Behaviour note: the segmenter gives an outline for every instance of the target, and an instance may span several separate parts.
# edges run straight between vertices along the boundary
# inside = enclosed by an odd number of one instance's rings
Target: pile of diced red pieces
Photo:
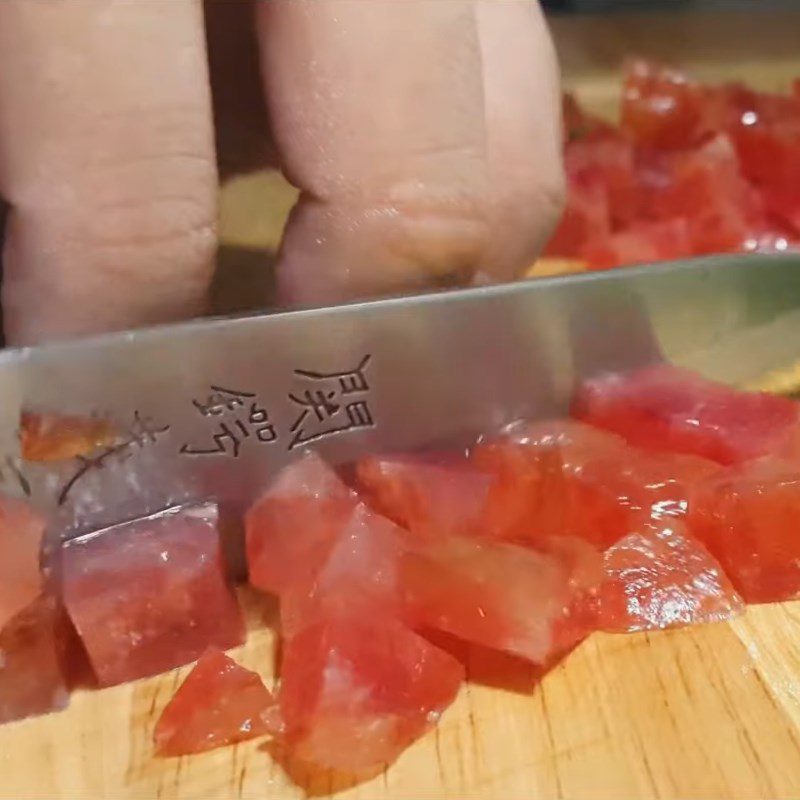
[[[565,160],[568,179],[568,203],[560,225],[546,249],[546,256],[577,259],[596,269],[719,253],[800,251],[800,81],[796,81],[790,94],[772,94],[753,91],[740,84],[702,85],[677,70],[637,60],[629,65],[623,87],[619,127],[611,125],[584,113],[573,96],[565,97]]]
[[[463,649],[442,642],[498,651],[547,669],[594,631],[628,632],[726,620],[750,603],[800,597],[800,541],[794,531],[800,512],[800,431],[797,404],[787,398],[736,391],[671,367],[657,366],[629,375],[602,375],[578,388],[569,420],[514,424],[462,451],[364,458],[342,476],[314,455],[305,456],[280,473],[246,516],[249,582],[280,598],[282,647],[279,691],[274,696],[259,677],[220,652],[243,640],[242,617],[226,580],[213,505],[184,508],[93,534],[61,548],[55,591],[42,581],[38,560],[42,522],[23,505],[8,500],[1,505],[0,543],[9,556],[0,566],[0,714],[4,720],[63,706],[76,651],[84,653],[94,683],[108,686],[200,660],[163,713],[155,732],[158,752],[179,755],[269,734],[294,758],[325,768],[357,774],[389,763],[436,722],[464,681]]]

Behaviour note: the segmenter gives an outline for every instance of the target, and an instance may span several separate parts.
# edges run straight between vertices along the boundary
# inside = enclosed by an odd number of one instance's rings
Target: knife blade
[[[457,444],[519,418],[534,418],[565,413],[575,381],[601,371],[624,370],[662,359],[697,369],[712,378],[737,383],[800,361],[800,256],[751,256],[715,258],[523,282],[516,284],[281,313],[199,321],[48,346],[6,351],[0,354],[0,474],[3,492],[27,494],[50,513],[60,532],[69,537],[183,502],[212,498],[238,514],[249,504],[277,470],[311,448],[336,464],[349,461],[364,453]],[[120,442],[89,457],[58,465],[22,463],[19,452],[19,418],[23,409],[108,417],[124,431]]]

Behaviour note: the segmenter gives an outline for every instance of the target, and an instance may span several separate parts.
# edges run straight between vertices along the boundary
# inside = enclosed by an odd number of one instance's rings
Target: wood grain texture
[[[622,636],[594,635],[538,685],[531,670],[516,671],[513,690],[470,683],[434,732],[415,744],[389,771],[366,783],[352,787],[331,775],[305,773],[294,764],[285,765],[296,780],[257,742],[172,761],[153,759],[152,731],[159,714],[188,669],[101,692],[76,694],[68,711],[0,728],[0,800],[167,800],[286,800],[311,796],[371,800],[620,800],[624,798],[680,800],[744,800],[800,797],[800,603],[753,608],[733,623],[657,634]],[[687,65],[705,78],[740,77],[760,86],[779,87],[800,70],[800,11],[712,16],[685,14],[558,19],[554,27],[567,82],[597,111],[612,115],[618,90],[618,66],[632,52],[664,57]],[[235,254],[221,280],[222,306],[231,311],[253,297],[261,255],[273,251],[295,192],[276,176],[258,175],[230,183],[223,193],[223,243],[247,251],[246,263],[237,264]],[[233,655],[272,682],[275,640],[262,616],[274,617],[274,609],[247,592],[246,601],[252,629],[247,645]],[[491,668],[477,652],[469,665],[476,680]],[[789,377],[773,378],[774,387],[785,389]]]

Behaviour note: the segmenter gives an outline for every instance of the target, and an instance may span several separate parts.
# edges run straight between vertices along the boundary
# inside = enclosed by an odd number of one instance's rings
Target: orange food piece
[[[743,611],[744,604],[718,562],[712,557],[702,544],[691,536],[681,522],[672,520],[658,525],[645,525],[630,533],[606,551],[604,558],[606,578],[601,591],[599,625],[600,630],[619,633],[670,628],[728,620]]]
[[[117,438],[116,430],[108,421],[95,418],[23,412],[21,418],[20,442],[22,459],[32,462],[47,462],[68,460],[80,456],[85,456],[102,447],[113,444]]]
[[[200,658],[191,672],[164,709],[155,728],[154,737],[157,754],[164,756],[178,756],[201,752],[265,735],[272,732],[271,716],[277,702],[256,673],[244,668],[219,650],[210,648]]]

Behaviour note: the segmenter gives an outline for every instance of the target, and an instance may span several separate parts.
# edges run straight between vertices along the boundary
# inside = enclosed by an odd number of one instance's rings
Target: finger
[[[515,274],[532,259],[559,211],[563,187],[560,168],[558,99],[552,49],[538,5],[522,0],[500,2],[355,0],[279,0],[257,7],[263,71],[274,134],[285,173],[303,192],[285,233],[278,274],[282,296],[293,302],[315,304],[424,287],[468,282],[478,275],[504,278]]]
[[[6,336],[13,343],[20,344],[167,321],[202,311],[213,265],[216,176],[202,13],[199,0],[172,0],[168,3],[149,3],[136,0],[4,0],[0,5],[0,192],[12,207],[6,224],[3,295]]]

